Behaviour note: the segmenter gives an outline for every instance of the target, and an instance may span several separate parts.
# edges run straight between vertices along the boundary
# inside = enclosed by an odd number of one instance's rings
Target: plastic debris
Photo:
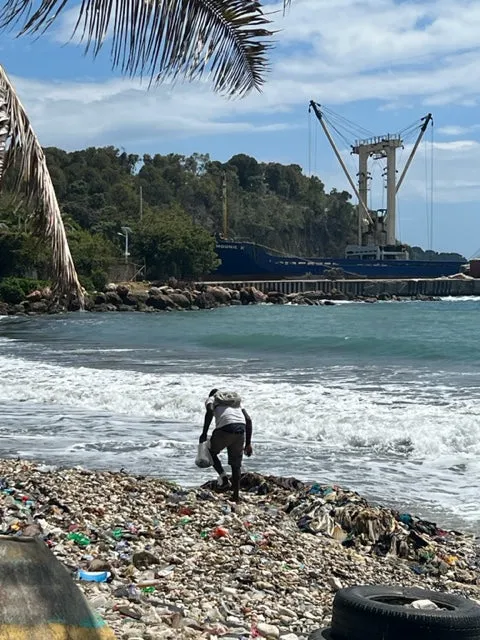
[[[430,600],[417,600],[412,602],[408,605],[406,605],[408,608],[412,608],[422,610],[437,610],[441,607],[438,607],[435,603]]]
[[[90,582],[106,582],[110,579],[112,574],[108,571],[95,572],[80,570],[77,573],[77,579]]]
[[[42,473],[29,461],[0,461],[0,526],[2,533],[18,536],[34,535],[40,537],[61,560],[93,606],[121,638],[163,638],[167,640],[210,640],[212,636],[250,640],[269,624],[279,630],[280,638],[292,633],[302,640],[327,619],[336,587],[383,581],[463,593],[478,598],[480,552],[473,537],[446,530],[411,515],[408,519],[393,510],[371,505],[359,495],[335,485],[307,484],[292,478],[278,478],[249,474],[242,475],[242,503],[234,504],[215,490],[215,481],[201,488],[182,489],[169,482],[122,473],[92,472],[81,468]],[[107,582],[94,582],[81,578],[94,573],[108,575]]]

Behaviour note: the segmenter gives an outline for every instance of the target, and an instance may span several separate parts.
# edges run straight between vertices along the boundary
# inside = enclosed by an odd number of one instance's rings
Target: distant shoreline
[[[308,290],[285,293],[280,290],[271,290],[263,292],[253,285],[230,287],[219,285],[202,284],[190,285],[179,288],[166,285],[146,287],[136,283],[107,285],[105,292],[86,293],[84,310],[90,312],[150,312],[193,311],[213,309],[228,306],[243,306],[255,304],[329,306],[344,302],[373,303],[380,301],[402,302],[409,301],[439,301],[443,296],[418,293],[410,295],[398,295],[389,291],[387,286],[374,285],[381,290],[358,294],[349,293],[340,290],[340,282],[330,282],[330,290]],[[80,310],[79,302],[75,300],[69,304],[56,300],[50,289],[32,291],[20,304],[8,304],[0,301],[0,316],[28,316],[46,314],[54,314]],[[284,281],[284,290],[289,282]],[[470,295],[460,292],[459,296]]]

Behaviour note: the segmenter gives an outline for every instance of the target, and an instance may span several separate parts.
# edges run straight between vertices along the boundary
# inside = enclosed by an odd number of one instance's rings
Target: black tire
[[[460,596],[414,588],[409,588],[382,586],[356,586],[338,591],[334,599],[331,635],[333,640],[410,640],[480,640],[480,606],[469,600]],[[419,599],[430,600],[442,608],[435,610],[423,610],[408,608],[404,605]]]

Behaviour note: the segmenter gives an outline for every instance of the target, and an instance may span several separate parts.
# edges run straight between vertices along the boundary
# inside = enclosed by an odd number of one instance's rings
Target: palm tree
[[[53,269],[55,290],[59,294],[76,295],[82,304],[83,295],[69,247],[61,214],[43,150],[23,107],[4,69],[0,65],[0,181],[2,181],[5,173],[11,170],[14,175],[14,191],[24,193],[25,203],[32,212],[32,222],[39,234],[51,243],[53,256]]]
[[[151,83],[182,78],[192,81],[208,71],[214,90],[230,97],[243,96],[253,89],[261,89],[268,66],[267,54],[274,33],[266,28],[271,22],[260,0],[82,0],[74,33],[80,32],[87,49],[96,57],[111,35],[111,65],[129,76],[148,74]],[[15,166],[17,188],[25,191],[27,200],[34,211],[34,218],[39,228],[52,242],[56,286],[59,291],[82,294],[70,252],[60,211],[42,149],[23,108],[4,70],[0,65],[0,180],[5,169]],[[41,0],[39,6],[32,0],[5,0],[0,15],[0,28],[17,27],[19,35],[44,33],[71,4],[66,0]],[[284,9],[291,0],[283,0]]]

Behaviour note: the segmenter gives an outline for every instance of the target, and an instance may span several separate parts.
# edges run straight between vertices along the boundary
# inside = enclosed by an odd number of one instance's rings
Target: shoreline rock
[[[58,469],[22,460],[0,460],[0,495],[1,533],[39,535],[74,576],[78,569],[111,571],[111,583],[78,582],[91,604],[121,639],[174,640],[222,638],[226,640],[256,637],[305,640],[313,629],[328,625],[334,593],[341,587],[364,583],[399,584],[459,593],[476,600],[480,599],[479,549],[473,536],[443,530],[414,516],[371,505],[356,493],[339,487],[304,483],[292,478],[278,478],[249,473],[242,475],[242,503],[235,505],[213,490],[214,481],[190,490],[163,480],[119,472],[91,471],[83,468]],[[428,569],[419,573],[414,568],[420,566]]]
[[[240,287],[233,289],[220,286],[200,285],[180,288],[167,285],[153,286],[142,290],[122,284],[118,285],[112,283],[106,287],[104,292],[96,292],[85,295],[85,312],[160,312],[208,310],[228,306],[242,306],[258,304],[328,306],[344,301],[370,303],[381,301],[401,302],[410,300],[427,301],[439,301],[438,297],[421,295],[400,297],[383,292],[377,295],[359,296],[350,296],[334,289],[328,293],[321,291],[309,291],[301,293],[283,294],[274,290],[264,294],[254,287]],[[80,310],[77,299],[68,303],[64,300],[58,300],[53,297],[51,290],[47,288],[42,291],[32,291],[21,304],[9,304],[0,301],[0,315],[32,315],[55,314]]]

